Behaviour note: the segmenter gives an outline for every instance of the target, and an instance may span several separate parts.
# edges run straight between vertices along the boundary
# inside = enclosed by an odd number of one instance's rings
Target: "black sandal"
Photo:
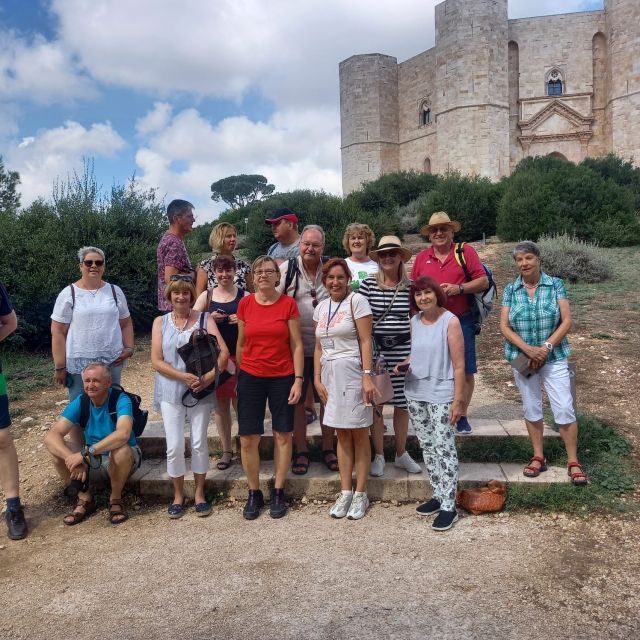
[[[339,465],[336,453],[333,449],[322,450],[322,458],[324,463],[330,471],[337,472],[339,469]],[[331,460],[330,456],[334,456]]]
[[[303,475],[307,473],[310,464],[309,459],[309,451],[303,452],[298,452],[294,457],[292,465],[292,473],[299,475]]]
[[[73,511],[65,515],[63,519],[63,523],[68,526],[73,526],[80,523],[96,511],[97,506],[92,496],[88,501],[78,497]],[[83,512],[74,511],[79,507],[84,508]]]
[[[231,465],[232,461],[233,452],[231,451],[223,451],[223,455],[221,459],[217,463],[216,465],[217,469],[222,470],[226,470]],[[229,455],[229,459],[228,461],[224,460],[224,456],[228,454]]]

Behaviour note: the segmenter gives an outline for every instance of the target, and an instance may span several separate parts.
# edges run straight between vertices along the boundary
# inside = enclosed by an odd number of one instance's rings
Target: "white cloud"
[[[46,198],[51,195],[52,186],[56,179],[76,170],[82,172],[82,157],[112,157],[126,146],[125,140],[112,128],[110,123],[95,123],[88,129],[76,122],[66,121],[63,126],[38,132],[35,136],[24,137],[20,143],[9,146],[6,156],[6,165],[19,172],[21,179],[20,191],[22,195],[22,204],[26,206],[38,197],[42,196]]]
[[[265,175],[281,192],[298,188],[322,188],[337,195],[341,192],[339,116],[335,110],[323,108],[277,112],[268,122],[251,122],[247,117],[231,117],[213,125],[194,109],[187,109],[177,113],[163,130],[153,132],[136,154],[136,162],[141,171],[138,175],[140,184],[146,187],[156,187],[169,198],[184,197],[195,203],[200,221],[210,219],[225,206],[210,201],[210,183],[227,176],[242,173],[257,173]]]
[[[156,102],[152,111],[148,112],[145,116],[139,119],[136,123],[136,131],[139,136],[146,136],[158,132],[168,125],[172,111],[171,105],[165,102]]]
[[[93,98],[97,94],[91,81],[80,72],[72,57],[59,42],[49,42],[40,34],[28,40],[11,31],[0,30],[0,94],[2,100],[23,99],[40,104],[49,104],[55,102],[69,102],[76,98]]]

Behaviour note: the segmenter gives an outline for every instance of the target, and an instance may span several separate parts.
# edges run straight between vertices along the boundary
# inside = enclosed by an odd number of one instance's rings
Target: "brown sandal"
[[[571,479],[572,484],[576,486],[583,486],[588,484],[588,478],[586,474],[583,470],[582,465],[576,461],[577,462],[569,462],[567,471],[568,475]],[[577,468],[579,471],[572,473],[572,468]]]
[[[124,507],[124,503],[122,499],[115,499],[109,501],[109,518],[110,522],[114,525],[120,524],[128,520],[128,515]]]
[[[222,458],[218,461],[216,465],[218,470],[226,470],[231,465],[232,461],[233,451],[223,451]],[[225,460],[225,456],[228,456],[229,460]]]
[[[88,501],[78,497],[73,511],[65,515],[63,519],[63,523],[68,526],[73,526],[81,522],[96,511],[97,506],[92,496]],[[79,507],[85,510],[81,512],[75,511]]]
[[[293,474],[300,475],[305,475],[308,471],[310,460],[308,451],[303,452],[298,452],[294,457],[291,469]]]
[[[523,470],[523,476],[530,478],[534,478],[540,475],[540,473],[547,471],[547,466],[546,459],[539,456],[533,456]],[[532,466],[532,462],[537,462],[541,465],[538,467]]]

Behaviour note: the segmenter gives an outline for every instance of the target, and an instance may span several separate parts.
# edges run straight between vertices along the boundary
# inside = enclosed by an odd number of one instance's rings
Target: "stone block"
[[[541,473],[537,478],[528,478],[523,475],[523,464],[504,463],[501,466],[508,483],[529,484],[545,485],[547,484],[566,483],[570,482],[570,478],[568,477],[566,467],[549,466],[546,472]]]

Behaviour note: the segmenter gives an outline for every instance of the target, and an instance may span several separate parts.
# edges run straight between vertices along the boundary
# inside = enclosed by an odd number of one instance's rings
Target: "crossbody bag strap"
[[[386,310],[385,310],[383,314],[373,325],[373,331],[388,315],[398,294],[398,285],[397,285],[394,292],[392,299]]]

